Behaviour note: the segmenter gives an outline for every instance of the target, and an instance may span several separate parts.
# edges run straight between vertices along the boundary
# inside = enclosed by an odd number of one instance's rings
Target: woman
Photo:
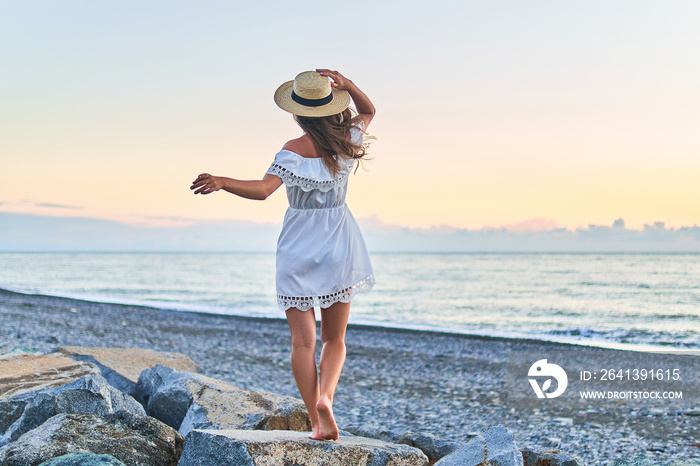
[[[362,136],[375,114],[375,108],[366,95],[350,80],[335,71],[319,69],[301,73],[294,80],[282,84],[275,93],[275,101],[280,108],[292,114],[304,133],[301,137],[287,141],[262,180],[238,180],[204,174],[198,176],[191,188],[198,194],[208,194],[221,189],[245,198],[264,200],[284,182],[290,206],[285,215],[283,226],[277,245],[276,278],[278,307],[286,313],[292,340],[292,368],[298,388],[308,410],[312,428],[311,439],[336,440],[339,435],[333,412],[333,396],[346,358],[345,336],[351,302],[356,293],[372,290],[374,277],[368,253],[358,226],[345,203],[348,176],[352,172],[355,162],[363,157]],[[322,348],[320,360],[320,377],[315,362],[316,320],[314,310],[320,307]],[[358,114],[354,118],[349,107],[350,97],[354,101]]]

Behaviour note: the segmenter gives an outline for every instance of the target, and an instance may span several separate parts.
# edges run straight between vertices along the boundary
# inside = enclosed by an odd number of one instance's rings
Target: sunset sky
[[[222,219],[280,223],[287,204],[283,188],[265,202],[247,201],[223,192],[195,197],[188,186],[201,171],[243,179],[260,179],[285,141],[301,134],[289,115],[276,107],[271,96],[278,85],[302,71],[322,67],[336,69],[357,83],[375,103],[378,112],[368,132],[377,137],[368,163],[351,180],[348,204],[356,217],[376,217],[386,223],[417,227],[440,225],[471,228],[511,225],[537,218],[530,224],[574,228],[592,223],[607,225],[622,217],[629,229],[660,221],[674,227],[700,225],[700,221],[700,1],[404,1],[386,2],[84,1],[0,1],[0,211],[110,219],[143,225],[179,225],[195,219]]]

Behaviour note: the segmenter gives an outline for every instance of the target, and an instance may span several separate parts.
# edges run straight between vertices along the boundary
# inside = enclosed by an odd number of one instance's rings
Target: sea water
[[[372,258],[377,284],[371,293],[358,296],[352,304],[351,323],[473,334],[572,342],[589,345],[635,349],[654,348],[700,349],[700,254],[507,254],[488,253],[484,254],[374,254]],[[175,310],[237,315],[284,318],[284,314],[277,309],[275,297],[275,254],[198,253],[0,253],[0,288],[21,292],[52,295],[104,302],[144,305]]]

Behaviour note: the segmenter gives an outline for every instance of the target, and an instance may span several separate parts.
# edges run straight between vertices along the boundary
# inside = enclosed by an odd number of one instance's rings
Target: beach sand
[[[588,464],[607,464],[616,459],[643,455],[656,460],[700,458],[700,356],[689,354],[653,354],[537,341],[473,336],[351,325],[347,334],[347,359],[335,398],[334,409],[340,429],[355,428],[426,432],[456,441],[468,441],[470,437],[498,424],[508,427],[520,446],[555,448],[576,455]],[[0,352],[25,351],[49,352],[59,346],[132,347],[185,353],[201,366],[205,374],[252,390],[260,389],[299,397],[291,370],[289,329],[285,320],[226,316],[162,310],[153,308],[89,302],[48,296],[26,295],[0,290]],[[541,358],[564,367],[569,377],[566,393],[554,399],[537,399],[527,379],[528,368]],[[676,369],[681,380],[648,380],[635,382],[625,379],[625,372],[614,372],[622,379],[609,382],[579,380],[581,370],[588,370],[600,379],[603,369],[661,369],[664,379]],[[683,392],[683,399],[653,399],[582,400],[578,392],[590,388],[619,392]]]

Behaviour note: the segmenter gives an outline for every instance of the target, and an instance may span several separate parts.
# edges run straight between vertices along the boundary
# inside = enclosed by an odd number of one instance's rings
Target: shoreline
[[[341,429],[354,428],[426,432],[454,441],[464,441],[498,423],[512,431],[519,445],[556,448],[579,457],[588,464],[612,464],[613,459],[644,455],[653,459],[700,458],[698,415],[700,411],[700,397],[690,389],[700,387],[700,358],[689,355],[643,353],[550,342],[353,325],[347,329],[347,357],[333,407]],[[204,374],[252,390],[266,390],[290,396],[299,397],[291,370],[289,330],[285,319],[207,314],[159,309],[150,307],[100,303],[51,296],[23,294],[0,290],[0,355],[15,350],[30,350],[47,353],[59,346],[130,347],[185,353],[201,366]],[[580,370],[595,367],[648,367],[652,364],[677,366],[682,372],[687,396],[680,402],[652,402],[648,400],[574,400],[575,390],[583,383],[574,377]],[[544,357],[561,365],[571,374],[564,404],[534,398],[518,399],[511,375]],[[529,390],[526,379],[517,380]],[[663,388],[679,389],[672,384]],[[616,388],[629,387],[619,383]]]
[[[634,343],[625,343],[603,340],[589,340],[563,337],[539,338],[527,334],[515,335],[492,334],[482,331],[467,332],[463,331],[451,331],[442,328],[398,326],[393,322],[383,326],[380,322],[363,321],[359,322],[350,322],[347,328],[379,328],[402,332],[438,335],[448,335],[468,338],[492,340],[519,341],[536,344],[538,343],[556,345],[649,353],[688,355],[700,356],[700,348],[685,348],[671,345],[665,346]],[[91,299],[90,297],[50,294],[38,292],[0,288],[0,293],[13,293],[19,295],[72,300],[89,303],[119,306],[139,307],[164,312],[172,312],[186,314],[214,316],[237,319],[257,319],[265,321],[276,320],[287,322],[284,316],[275,317],[271,315],[252,316],[240,314],[232,314],[203,311],[188,309],[184,307],[180,309],[163,306],[133,302],[116,302],[112,300]]]

